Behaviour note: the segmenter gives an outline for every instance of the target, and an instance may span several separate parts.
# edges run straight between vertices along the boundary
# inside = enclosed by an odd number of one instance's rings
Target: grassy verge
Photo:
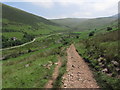
[[[119,81],[120,83],[119,75],[120,71],[119,70],[120,67],[119,66],[120,61],[119,60],[120,58],[118,54],[119,53],[118,48],[119,48],[118,43],[119,43],[118,36],[118,31],[120,30],[115,30],[117,31],[111,31],[104,34],[97,35],[89,38],[87,39],[81,40],[77,43],[75,43],[75,45],[79,54],[84,58],[85,62],[87,62],[91,68],[91,70],[93,70],[95,78],[101,88],[104,88],[108,90],[113,89],[111,90],[116,90],[120,88]],[[116,63],[116,64],[114,63],[115,61]]]
[[[120,88],[120,79],[112,77],[110,77],[107,75],[103,73],[99,72],[94,72],[94,75],[97,82],[99,86],[101,86],[103,89],[108,90],[119,90]]]
[[[62,65],[59,69],[59,74],[57,78],[53,84],[53,89],[60,88],[61,88],[61,87],[63,83],[62,82],[62,78],[63,76],[66,72],[66,66],[67,62],[66,55],[66,50],[65,52],[66,48],[64,46],[64,49],[61,53],[60,55],[61,59]]]

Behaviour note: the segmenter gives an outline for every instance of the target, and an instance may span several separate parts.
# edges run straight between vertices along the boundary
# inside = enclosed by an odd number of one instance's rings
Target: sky
[[[105,17],[114,15],[118,13],[118,4],[119,0],[0,0],[2,3],[18,8],[28,12],[32,13],[36,15],[41,16],[48,19],[66,18],[90,18]]]

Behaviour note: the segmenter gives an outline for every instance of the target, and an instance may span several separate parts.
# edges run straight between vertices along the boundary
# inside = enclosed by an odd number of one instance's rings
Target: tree
[[[29,41],[33,39],[34,37],[35,36],[25,33],[24,34],[24,38],[28,40]]]
[[[78,39],[79,37],[77,34],[76,38]]]
[[[32,50],[30,49],[28,49],[28,53],[32,52]]]
[[[94,36],[94,33],[96,32],[93,31],[89,33],[89,36]]]
[[[107,27],[107,31],[111,31],[112,29],[112,27]]]

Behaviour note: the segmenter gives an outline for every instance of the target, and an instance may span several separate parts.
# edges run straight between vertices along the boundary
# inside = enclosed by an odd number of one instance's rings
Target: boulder
[[[102,70],[102,72],[107,73],[108,71],[108,69],[106,68]]]
[[[25,67],[29,67],[29,64],[26,64]]]
[[[113,63],[115,67],[116,65],[116,67],[120,65],[119,64],[117,61],[111,61],[112,65]]]

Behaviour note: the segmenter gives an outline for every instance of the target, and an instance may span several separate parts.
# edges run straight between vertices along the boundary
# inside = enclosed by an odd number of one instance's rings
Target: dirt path
[[[7,50],[15,48],[22,47],[26,45],[30,44],[36,41],[36,39],[41,38],[45,38],[49,37],[53,35],[57,35],[55,34],[51,34],[46,36],[34,38],[32,41],[24,43],[24,44],[11,47],[7,48],[0,49],[0,51]],[[62,33],[58,33],[56,34],[60,34]],[[1,59],[0,58],[0,60],[1,60]]]
[[[48,81],[48,82],[45,86],[45,88],[52,88],[53,86],[54,81],[56,80],[59,74],[59,68],[60,68],[62,64],[61,62],[61,58],[62,57],[58,56],[58,62],[56,64],[56,68],[55,66],[54,72],[52,76],[52,79]]]
[[[67,49],[67,56],[68,54],[67,59],[68,59],[67,66],[67,72],[63,77],[63,86],[61,87],[66,88],[99,88],[99,87],[96,82],[94,78],[93,77],[92,73],[89,68],[88,66],[84,61],[79,55],[76,50],[73,44]]]

